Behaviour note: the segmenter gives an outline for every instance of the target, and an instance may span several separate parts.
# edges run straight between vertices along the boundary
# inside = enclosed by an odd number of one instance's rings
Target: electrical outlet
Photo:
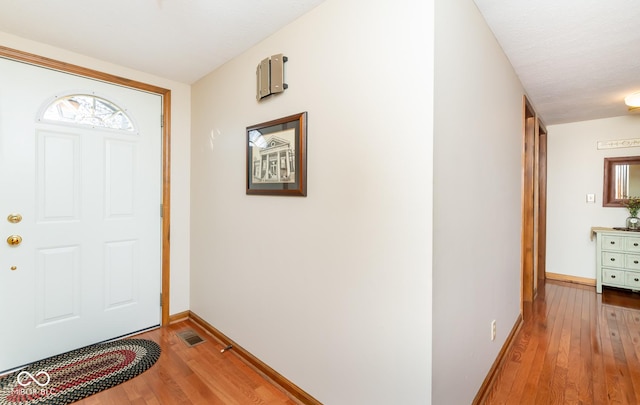
[[[497,332],[496,324],[496,320],[493,320],[491,323],[491,341],[494,341],[496,337],[496,330]]]
[[[586,202],[589,203],[595,203],[595,194],[587,194],[586,197]]]

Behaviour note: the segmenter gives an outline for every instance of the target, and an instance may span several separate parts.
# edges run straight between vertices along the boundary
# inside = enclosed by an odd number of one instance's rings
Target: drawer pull
[[[613,245],[615,244],[615,241],[611,241],[610,244]]]
[[[614,279],[617,277],[615,275],[611,275],[611,278]]]
[[[637,247],[638,246],[640,245],[636,242],[632,244],[634,245],[633,246]]]
[[[615,261],[615,258],[610,258],[610,259],[612,262]]]
[[[634,277],[634,281],[636,282],[639,282],[640,280],[640,279],[636,277],[635,279]]]
[[[638,260],[634,260],[634,264],[638,264],[640,262]]]

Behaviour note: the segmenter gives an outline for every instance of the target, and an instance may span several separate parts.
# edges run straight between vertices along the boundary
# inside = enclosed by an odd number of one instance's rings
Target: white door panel
[[[4,59],[0,60],[0,212],[0,318],[7,327],[0,335],[0,372],[52,355],[154,326],[160,324],[161,232],[160,204],[161,198],[161,97],[156,95]],[[126,109],[136,128],[134,132],[76,125],[72,126],[40,121],[38,117],[43,106],[55,96],[72,93],[94,94]],[[5,239],[12,234],[20,235],[24,240],[18,246],[9,246]],[[5,220],[12,213],[19,213],[24,218],[18,224]]]

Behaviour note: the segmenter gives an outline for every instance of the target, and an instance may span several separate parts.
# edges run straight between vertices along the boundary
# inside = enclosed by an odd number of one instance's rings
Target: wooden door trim
[[[532,242],[534,234],[534,179],[534,160],[535,148],[533,147],[535,140],[535,112],[528,99],[524,95],[523,100],[523,135],[522,158],[523,169],[522,192],[522,219],[521,242],[521,302],[532,302],[534,297],[533,268],[533,247]]]
[[[521,271],[521,312],[526,315],[526,311],[523,311],[524,304],[534,302],[538,281],[545,279],[546,265],[546,224],[547,196],[546,192],[547,184],[547,133],[546,128],[526,96],[523,96],[523,138],[522,161],[523,172],[522,187]]]
[[[539,153],[538,160],[538,186],[539,202],[537,223],[537,246],[538,280],[544,280],[546,277],[546,224],[547,202],[547,133],[546,126],[537,116],[536,121],[536,126],[538,134]]]
[[[163,217],[161,234],[162,242],[161,301],[162,306],[161,313],[161,325],[169,324],[170,280],[170,172],[171,106],[171,91],[167,89],[102,72],[14,49],[0,46],[0,57],[76,75],[148,92],[160,95],[163,99],[162,136],[163,149],[162,154],[162,213]]]

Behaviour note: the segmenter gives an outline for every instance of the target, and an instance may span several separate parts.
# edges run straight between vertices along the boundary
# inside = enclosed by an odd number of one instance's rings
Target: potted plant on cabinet
[[[625,200],[625,205],[629,212],[630,216],[626,220],[626,227],[631,230],[640,230],[640,218],[637,217],[638,213],[640,210],[640,197],[630,197]]]

